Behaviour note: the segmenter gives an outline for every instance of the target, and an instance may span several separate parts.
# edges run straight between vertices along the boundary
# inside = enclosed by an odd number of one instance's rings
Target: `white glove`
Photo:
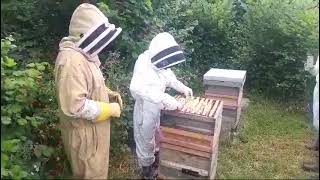
[[[165,94],[165,98],[162,101],[163,107],[164,105],[164,110],[174,110],[181,109],[181,107],[182,105],[173,97],[167,94]]]
[[[192,89],[186,86],[183,91],[184,95],[187,97],[193,97],[193,93]]]

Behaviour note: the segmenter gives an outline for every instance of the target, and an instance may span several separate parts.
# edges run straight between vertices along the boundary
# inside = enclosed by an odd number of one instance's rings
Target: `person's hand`
[[[113,100],[119,104],[121,110],[122,108],[123,110],[123,103],[120,93],[113,91],[106,87],[108,95],[110,100]]]
[[[121,110],[119,104],[117,103],[110,103],[111,116],[114,117],[115,117],[119,118],[121,114]]]
[[[113,92],[112,97],[113,95],[113,97],[119,105],[121,110],[122,108],[123,110],[123,102],[121,96],[118,92]]]
[[[180,103],[173,97],[167,94],[166,95],[163,101],[162,102],[164,106],[164,109],[167,110],[174,110],[181,109],[181,105],[182,107],[181,103]]]
[[[193,92],[191,88],[187,87],[185,87],[184,92],[183,92],[186,97],[193,97]]]
[[[114,117],[119,118],[121,114],[121,110],[119,104],[117,103],[113,103],[99,102],[98,100],[97,105],[98,105],[100,109],[100,113],[98,117],[93,121],[96,122],[100,122],[108,120],[112,117]]]

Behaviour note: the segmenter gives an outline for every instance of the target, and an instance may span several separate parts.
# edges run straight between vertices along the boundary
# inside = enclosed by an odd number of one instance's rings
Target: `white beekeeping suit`
[[[306,71],[307,69],[312,75],[316,76],[316,83],[313,94],[313,124],[316,130],[319,131],[319,55],[318,57],[315,65],[310,67],[307,63]]]
[[[317,61],[311,72],[312,72],[312,74],[316,76],[316,84],[314,89],[313,106],[313,124],[317,131],[319,131],[319,57],[318,55]]]
[[[155,161],[155,154],[159,149],[159,137],[160,115],[161,109],[176,110],[180,105],[177,100],[165,92],[166,87],[170,87],[188,96],[192,96],[192,90],[178,80],[173,72],[168,68],[185,61],[185,58],[182,51],[172,36],[168,33],[161,33],[152,39],[148,50],[141,54],[135,64],[134,71],[130,86],[131,93],[135,100],[134,114],[133,118],[134,124],[134,136],[136,144],[136,152],[138,157],[139,165],[143,167],[144,174],[145,178],[149,178],[155,175],[151,171],[156,168],[151,167]]]

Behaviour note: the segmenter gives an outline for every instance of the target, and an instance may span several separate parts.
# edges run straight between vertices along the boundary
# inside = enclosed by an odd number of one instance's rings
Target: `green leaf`
[[[41,64],[37,64],[37,69],[40,71],[44,71],[45,69],[45,65]]]
[[[4,64],[5,66],[10,68],[16,66],[17,64],[14,60],[14,59],[7,57],[5,63]]]
[[[1,151],[4,152],[16,152],[19,148],[18,144],[16,144],[20,142],[20,140],[18,139],[13,139],[9,140],[1,141]]]
[[[25,119],[21,119],[23,118],[19,119],[18,118],[17,123],[22,126],[23,126],[27,124],[29,122]]]
[[[7,116],[1,116],[1,120],[2,124],[7,125],[11,124],[11,118]]]
[[[37,77],[41,74],[38,70],[34,69],[30,69],[26,70],[26,71],[28,75],[28,76],[36,78]]]
[[[42,123],[40,122],[36,119],[35,118],[31,118],[30,121],[32,126],[35,127],[37,127]]]
[[[22,170],[21,166],[17,165],[13,165],[12,168],[12,175],[14,179],[21,179],[27,177],[28,173],[27,172]]]
[[[6,167],[7,163],[9,159],[9,158],[6,154],[2,153],[1,154],[1,165],[2,167]]]
[[[36,66],[35,63],[31,63],[26,66],[27,67],[32,68]]]
[[[15,114],[21,113],[21,112],[23,108],[21,105],[16,104],[12,104],[9,108],[10,112],[14,113]]]
[[[1,178],[4,177],[10,176],[9,175],[10,172],[6,169],[2,167],[1,168]],[[1,163],[1,165],[2,165],[2,164]]]
[[[25,72],[23,71],[17,71],[13,72],[13,75],[16,76],[20,76],[24,75]]]
[[[27,99],[28,98],[22,95],[17,95],[15,99],[18,103],[19,102],[25,103],[25,102]]]
[[[12,79],[5,79],[4,83],[5,83],[4,87],[7,89],[14,89],[15,88],[15,84],[16,84],[14,80]]]
[[[47,157],[49,157],[54,153],[54,149],[50,147],[44,146],[43,151],[42,149],[42,154]]]

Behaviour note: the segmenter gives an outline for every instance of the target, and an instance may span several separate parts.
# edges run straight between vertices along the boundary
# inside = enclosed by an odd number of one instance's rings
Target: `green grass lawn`
[[[259,100],[259,103],[252,102],[247,110],[243,115],[243,124],[239,131],[239,134],[233,139],[231,143],[221,145],[219,150],[218,169],[218,174],[219,178],[242,178],[246,179],[251,178],[275,178],[279,179],[295,178],[308,178],[317,174],[304,172],[301,168],[302,162],[308,160],[316,160],[315,153],[306,149],[305,145],[312,142],[313,134],[309,124],[308,120],[303,113],[286,112],[284,107],[274,103],[266,102],[262,103]]]
[[[286,108],[275,103],[267,102],[261,103],[261,99],[259,103],[251,102],[247,110],[242,115],[243,119],[241,127],[238,134],[234,137],[232,141],[228,143],[222,143],[219,149],[218,170],[217,168],[218,178],[222,179],[239,178],[245,179],[270,178],[286,179],[290,178],[298,179],[307,178],[317,175],[313,173],[305,172],[300,168],[303,161],[314,160],[317,158],[314,152],[307,150],[304,146],[312,141],[313,135],[310,124],[304,114],[305,113],[289,112],[284,111]],[[119,158],[112,158],[109,172],[110,178],[138,178],[131,155],[126,155]]]

